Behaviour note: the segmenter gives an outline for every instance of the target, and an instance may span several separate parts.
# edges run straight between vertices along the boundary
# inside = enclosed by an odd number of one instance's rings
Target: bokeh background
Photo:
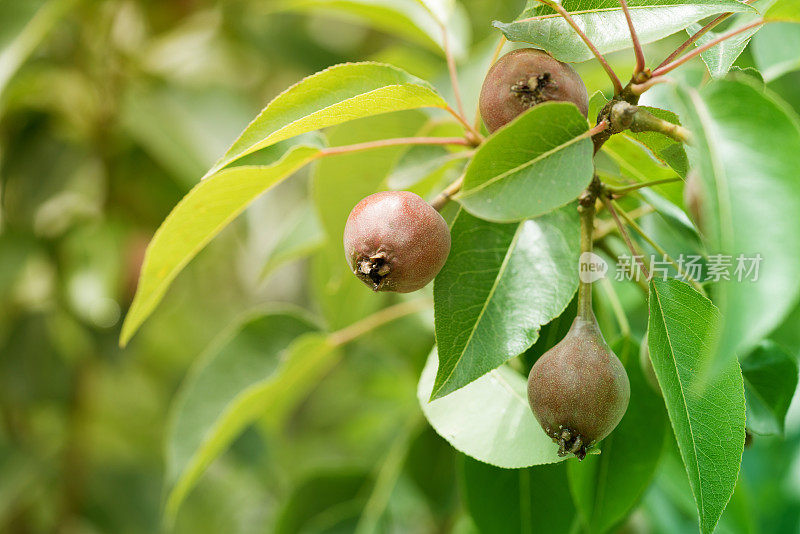
[[[423,42],[336,12],[314,10],[278,11],[271,0],[0,0],[0,533],[157,533],[161,528],[164,468],[163,445],[170,403],[188,369],[218,333],[248,310],[275,303],[290,303],[321,313],[332,329],[348,324],[358,307],[341,294],[327,300],[318,298],[323,284],[313,275],[340,257],[322,252],[307,260],[287,261],[325,247],[308,195],[309,176],[301,174],[260,199],[181,274],[154,315],[125,350],[118,348],[119,327],[133,296],[144,249],[160,222],[271,98],[301,78],[335,63],[373,59],[390,62],[431,81],[449,95],[444,59]],[[270,420],[249,429],[209,470],[181,510],[173,530],[186,533],[223,532],[347,532],[380,491],[389,492],[380,520],[382,530],[394,532],[477,532],[460,496],[457,469],[465,461],[427,426],[415,401],[416,382],[433,340],[432,322],[411,318],[392,325],[349,347],[342,362],[277,424]],[[800,416],[795,401],[784,438],[757,439],[745,457],[743,477],[747,482],[725,514],[742,516],[722,526],[733,532],[800,532]],[[469,19],[461,29],[467,48],[461,65],[468,108],[473,109],[485,66],[499,36],[490,21],[514,19],[524,1],[463,0]],[[676,532],[695,531],[694,503],[679,483],[682,467],[669,460],[628,525],[629,531]],[[800,108],[800,76],[793,72],[769,82],[796,109]],[[344,139],[395,126],[370,119],[332,133]],[[776,336],[797,354],[800,314],[795,313]],[[591,91],[608,87],[602,71],[592,62],[577,66]],[[629,52],[612,54],[611,63],[625,73],[633,64]],[[678,38],[646,48],[662,58]],[[697,61],[682,75],[703,77]],[[736,64],[754,65],[751,48]]]

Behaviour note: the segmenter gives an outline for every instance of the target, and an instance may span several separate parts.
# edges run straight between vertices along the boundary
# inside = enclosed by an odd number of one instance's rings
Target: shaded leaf
[[[772,81],[787,73],[800,69],[800,56],[797,52],[800,47],[800,25],[789,23],[766,24],[753,39],[751,48],[756,65],[766,81]]]
[[[468,457],[462,457],[460,464],[461,485],[467,510],[481,532],[487,533],[502,532],[507,534],[560,533],[570,532],[576,511],[569,494],[564,464],[545,465],[522,469],[502,469],[476,461]]]
[[[172,406],[167,441],[167,498],[165,514],[167,521],[172,521],[184,499],[206,469],[245,428],[265,413],[285,406],[305,392],[338,361],[338,354],[325,334],[316,332],[313,324],[298,315],[274,312],[255,314],[221,335],[190,372]]]

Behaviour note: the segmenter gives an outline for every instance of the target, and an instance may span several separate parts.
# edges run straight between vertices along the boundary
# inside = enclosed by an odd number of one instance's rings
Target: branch
[[[611,108],[610,119],[613,133],[620,132],[629,129],[633,132],[644,132],[651,131],[660,133],[680,142],[689,144],[692,138],[690,131],[681,126],[659,118],[639,107],[624,101],[619,101]]]
[[[620,0],[620,4],[624,13],[629,29],[636,59],[636,64],[634,72],[634,78],[636,78],[639,74],[644,72],[646,67],[642,47],[632,21],[626,0]]]
[[[665,65],[660,66],[652,72],[652,77],[661,76],[667,73],[697,56],[720,43],[734,36],[761,25],[765,23],[764,19],[760,19],[751,23],[731,31],[719,37],[700,47],[695,48],[693,51],[674,61]]]

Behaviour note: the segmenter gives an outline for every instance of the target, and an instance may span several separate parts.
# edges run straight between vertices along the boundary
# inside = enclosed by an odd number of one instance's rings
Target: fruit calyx
[[[370,284],[374,292],[380,291],[391,270],[386,253],[379,252],[370,256],[362,256],[357,261],[357,268],[355,272],[356,276],[369,286]]]
[[[552,88],[555,84],[549,72],[545,72],[537,76],[521,80],[511,86],[510,91],[516,95],[523,105],[530,107],[544,102],[550,99],[546,93],[548,87]]]

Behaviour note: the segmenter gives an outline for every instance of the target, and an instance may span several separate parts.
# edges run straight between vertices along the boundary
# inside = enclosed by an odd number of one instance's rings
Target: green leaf
[[[168,522],[173,521],[184,499],[206,469],[245,428],[266,412],[275,410],[302,394],[338,361],[338,353],[325,335],[315,331],[315,326],[303,317],[285,312],[255,313],[221,335],[191,370],[173,404],[167,436],[167,497],[165,517]]]
[[[745,411],[744,388],[737,359],[726,359],[724,366],[705,383],[700,380],[698,370],[703,368],[712,356],[709,352],[708,341],[719,327],[720,315],[716,307],[689,285],[679,281],[653,279],[650,284],[648,337],[650,357],[664,398],[677,442],[684,462],[698,510],[701,532],[708,533],[712,532],[735,488],[744,446]]]
[[[633,23],[641,43],[650,43],[682,30],[691,24],[711,15],[727,12],[755,12],[752,8],[736,0],[702,0],[688,3],[683,0],[630,0],[628,4]],[[575,33],[573,28],[551,8],[544,5],[537,0],[528,0],[527,6],[516,22],[506,24],[495,22],[495,27],[499,28],[509,40],[529,43],[548,52],[559,60],[567,62],[579,62],[593,58],[593,54]],[[560,3],[572,16],[601,53],[605,53],[632,47],[627,22],[618,2],[608,2],[604,0],[565,0]]]
[[[461,58],[466,55],[470,43],[471,33],[468,16],[461,5],[449,0],[273,0],[267,8],[274,11],[290,10],[344,16],[346,20],[364,22],[377,29],[415,42],[440,53],[444,52],[442,30],[437,19],[442,20],[447,28],[449,42],[455,56]]]
[[[662,179],[677,178],[678,176],[674,169],[654,156],[653,152],[641,141],[629,135],[624,134],[612,136],[603,146],[602,150],[612,158],[619,166],[620,172],[623,176],[628,177],[638,182],[644,182]]]
[[[663,399],[648,385],[639,364],[638,346],[629,339],[623,339],[613,345],[613,350],[625,364],[630,381],[631,395],[629,406],[625,415],[615,430],[602,441],[602,454],[589,456],[581,462],[567,462],[567,470],[570,489],[576,506],[589,532],[605,532],[623,520],[640,499],[652,480],[660,457],[667,428],[667,422]]]
[[[297,146],[272,165],[255,167],[248,166],[229,169],[199,183],[181,200],[158,229],[147,249],[135,296],[122,328],[120,342],[123,347],[160,301],[172,281],[197,253],[257,197],[312,160],[319,152],[318,148],[306,146]],[[276,146],[275,153],[280,153],[281,146]]]
[[[629,136],[646,146],[658,160],[670,166],[679,175],[684,178],[688,170],[688,160],[685,149],[683,144],[671,138],[656,132],[635,132],[627,131],[623,133]],[[649,112],[655,116],[671,123],[681,125],[680,121],[677,115],[670,111],[647,106],[640,106],[640,108]]]
[[[446,108],[447,104],[428,83],[390,65],[368,62],[336,65],[304,79],[282,93],[270,102],[242,133],[224,155],[206,175],[211,175],[240,158],[281,141],[301,134],[363,117],[397,111],[426,107]]]
[[[501,469],[462,456],[460,464],[460,476],[464,503],[470,515],[481,532],[512,534],[548,533],[561,534],[571,532],[576,511],[569,494],[564,464],[538,466],[525,469]]]
[[[434,282],[435,323],[439,355],[439,366],[431,398],[440,398],[468,384],[523,352],[537,340],[540,327],[562,314],[578,287],[579,225],[576,206],[569,206],[536,219],[510,224],[492,223],[475,218],[462,210],[453,223],[451,252],[446,263]]]
[[[469,212],[478,217],[498,222],[512,222],[541,215],[566,204],[577,198],[590,182],[593,174],[593,144],[587,136],[588,126],[586,120],[573,103],[549,102],[534,107],[494,134],[478,149],[467,168],[461,192],[455,197]]]
[[[778,0],[765,14],[765,18],[773,20],[782,21],[800,22],[800,0]]]
[[[787,413],[798,383],[798,361],[774,342],[764,341],[741,362],[747,405],[747,428],[758,434],[782,434]]]
[[[701,53],[701,57],[712,77],[717,78],[724,77],[729,71],[733,64],[747,46],[751,38],[764,26],[757,26],[730,37]],[[736,16],[734,23],[727,26],[725,30],[721,32],[709,31],[697,39],[694,44],[695,48],[703,46],[731,31],[737,29],[757,20],[758,14],[744,14]],[[692,36],[703,27],[699,24],[693,24],[686,29],[687,35]]]
[[[789,23],[766,24],[762,29],[753,39],[751,48],[755,63],[766,81],[772,81],[787,73],[800,69],[800,56],[797,52],[800,47],[800,25]]]
[[[715,300],[724,318],[716,348],[717,363],[747,352],[782,320],[796,302],[800,288],[800,241],[791,237],[800,234],[800,218],[787,215],[800,212],[800,183],[797,179],[797,170],[800,166],[800,130],[796,117],[771,94],[743,81],[719,80],[710,84],[700,93],[690,89],[678,89],[678,97],[685,110],[681,116],[695,136],[694,148],[690,153],[691,167],[699,173],[704,199],[701,203],[709,254],[731,256],[730,279],[717,281],[714,288]],[[754,272],[747,276],[747,268],[755,266],[755,261],[743,261],[760,255],[756,281]],[[741,263],[741,282],[735,269]],[[746,109],[747,113],[732,111]]]
[[[558,462],[564,459],[557,455],[557,446],[544,432],[532,414],[527,401],[527,382],[525,378],[506,365],[491,371],[477,380],[446,397],[428,402],[431,396],[438,360],[435,348],[429,357],[419,381],[417,396],[421,407],[431,426],[456,449],[480,461],[506,468],[515,468]]]

